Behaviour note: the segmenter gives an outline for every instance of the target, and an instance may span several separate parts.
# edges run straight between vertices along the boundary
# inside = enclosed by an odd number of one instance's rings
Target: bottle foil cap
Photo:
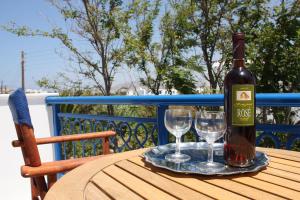
[[[237,32],[232,35],[233,47],[233,59],[244,59],[245,51],[245,34],[240,32]]]

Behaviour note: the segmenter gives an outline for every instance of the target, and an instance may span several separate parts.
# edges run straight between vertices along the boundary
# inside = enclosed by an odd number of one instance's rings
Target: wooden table
[[[191,175],[175,173],[162,169],[157,168],[145,162],[141,154],[147,149],[143,149],[122,153],[109,155],[81,166],[62,177],[50,190],[46,196],[46,200],[81,199],[89,199],[93,200],[102,199],[124,199],[128,200],[141,199],[247,199],[300,199],[300,152],[262,148],[257,148],[258,150],[266,152],[271,161],[268,167],[259,173],[251,173],[247,174],[221,177],[219,176],[211,176]]]

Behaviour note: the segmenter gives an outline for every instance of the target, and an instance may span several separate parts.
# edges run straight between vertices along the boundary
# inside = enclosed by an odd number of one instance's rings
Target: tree
[[[174,19],[169,10],[166,10],[160,22],[160,26],[156,28],[156,22],[159,18],[160,6],[160,0],[152,1],[145,1],[134,1],[131,5],[132,19],[130,28],[127,31],[125,35],[125,48],[128,53],[126,61],[129,67],[133,67],[144,74],[140,79],[141,84],[150,89],[152,93],[157,95],[159,94],[159,90],[162,86],[166,87],[169,91],[173,88],[184,94],[194,93],[195,82],[190,71],[186,70],[183,66],[194,64],[189,60],[185,59],[182,53],[178,47],[178,39],[176,34],[174,31]],[[159,31],[160,35],[157,32]]]
[[[225,32],[229,33],[225,39],[227,45],[227,50],[223,51],[225,55],[226,59],[224,63],[225,67],[227,71],[231,69],[232,63],[232,39],[231,35],[235,32],[245,32],[246,42],[246,64],[249,68],[249,62],[251,62],[248,56],[250,52],[254,50],[253,45],[257,45],[253,41],[258,37],[258,33],[267,21],[270,16],[269,11],[267,7],[269,0],[257,0],[255,1],[247,0],[245,1],[231,1],[230,5],[232,12],[226,15],[226,22],[228,25]],[[226,48],[223,44],[223,49],[226,49]]]
[[[238,1],[231,4],[232,10],[232,14],[227,16],[227,19],[229,26],[228,32],[233,32],[240,31],[246,33],[246,58],[247,66],[255,75],[257,79],[257,92],[298,92],[300,86],[297,82],[297,76],[299,76],[300,63],[299,50],[299,31],[300,23],[298,18],[300,11],[300,5],[298,0],[286,1],[281,1],[280,5],[269,8],[268,7],[269,0],[250,1]],[[227,51],[228,65],[231,65],[231,51]],[[229,36],[227,40],[232,40]]]
[[[198,0],[180,1],[181,0],[171,2],[172,7],[176,13],[176,33],[181,37],[181,48],[192,53],[192,57],[195,63],[190,69],[200,73],[209,82],[211,91],[212,93],[216,93],[218,86],[222,84],[223,80],[222,72],[224,71],[223,64],[226,57],[223,57],[222,49],[217,45],[224,43],[225,30],[225,26],[224,22],[226,18],[226,13],[231,13],[231,8],[229,5],[229,1],[225,0],[210,0],[196,1]],[[217,67],[213,66],[217,64]],[[218,54],[221,56],[216,56]]]
[[[300,72],[300,23],[299,19],[300,13],[300,5],[298,1],[281,1],[280,5],[273,8],[273,13],[265,24],[262,25],[261,29],[256,33],[256,37],[249,40],[249,46],[247,56],[249,61],[248,65],[251,70],[257,77],[257,92],[300,92],[300,86],[299,82]],[[291,108],[273,108],[272,112],[277,123],[289,123],[289,115]]]
[[[18,26],[13,23],[7,26],[4,26],[4,29],[20,36],[39,36],[58,39],[72,54],[78,63],[79,65],[79,73],[93,82],[95,87],[99,90],[101,95],[110,96],[111,94],[111,90],[114,78],[118,68],[122,63],[124,54],[122,46],[122,39],[121,34],[123,29],[128,23],[128,13],[122,9],[122,0],[82,0],[80,5],[70,1],[59,1],[51,0],[52,5],[56,7],[66,22],[70,25],[68,30],[64,31],[62,27],[53,27],[51,31],[33,30],[26,26]],[[88,46],[85,50],[76,46],[76,40],[78,39],[85,41]],[[113,110],[111,106],[108,106],[108,114],[113,114]]]
[[[249,66],[252,72],[253,71],[257,78],[257,92],[300,92],[300,86],[299,82],[300,72],[300,20],[296,17],[300,15],[300,4],[294,1],[288,4],[283,0],[280,5],[273,8],[273,14],[257,33],[256,37],[252,41],[248,41],[251,48],[248,48],[247,58],[249,61]]]

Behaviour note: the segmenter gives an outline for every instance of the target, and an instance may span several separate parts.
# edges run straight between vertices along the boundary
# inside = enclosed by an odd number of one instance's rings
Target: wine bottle
[[[256,137],[255,118],[255,78],[250,71],[246,69],[244,56],[245,48],[245,37],[244,33],[234,33],[232,37],[233,43],[233,67],[226,76],[224,82],[224,105],[227,123],[227,128],[224,139],[224,156],[225,162],[229,165],[239,167],[246,167],[253,164],[255,156],[255,141]]]

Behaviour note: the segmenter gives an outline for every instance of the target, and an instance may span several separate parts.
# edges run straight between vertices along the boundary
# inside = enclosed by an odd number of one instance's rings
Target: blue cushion
[[[25,93],[23,89],[20,88],[16,90],[11,94],[9,96],[8,102],[13,118],[13,119],[16,124],[21,124],[19,125],[25,124],[32,128],[33,128],[30,116],[27,99],[25,95]]]

